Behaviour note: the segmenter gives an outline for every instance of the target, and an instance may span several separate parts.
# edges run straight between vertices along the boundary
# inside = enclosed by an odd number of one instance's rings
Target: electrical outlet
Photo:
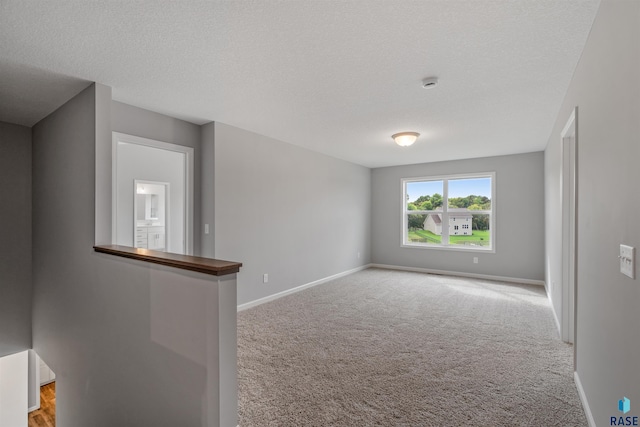
[[[204,224],[204,231],[207,236],[209,233],[209,224]]]
[[[625,275],[633,279],[635,278],[635,248],[630,246],[620,244],[620,253],[618,257],[620,261],[620,272]]]
[[[478,257],[473,257],[473,262],[474,264],[478,264],[479,260],[478,261]]]
[[[359,251],[357,254],[357,258],[360,259],[361,258],[361,254]]]
[[[268,274],[266,273],[264,274],[263,275],[263,283],[268,283],[269,277],[268,279]]]

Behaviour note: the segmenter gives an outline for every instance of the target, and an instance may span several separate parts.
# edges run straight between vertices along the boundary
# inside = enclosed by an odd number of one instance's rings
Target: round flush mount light
[[[396,144],[403,147],[407,147],[411,145],[416,141],[420,134],[416,132],[403,132],[392,135],[392,139],[394,140]]]
[[[429,78],[425,78],[422,82],[422,87],[426,89],[432,88],[436,86],[438,83],[438,78],[436,77],[427,77]]]

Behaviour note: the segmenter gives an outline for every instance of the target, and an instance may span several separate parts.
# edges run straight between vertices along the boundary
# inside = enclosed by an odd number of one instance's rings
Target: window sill
[[[495,253],[495,247],[487,248],[478,247],[456,246],[448,246],[428,245],[406,244],[404,243],[400,245],[402,248],[417,249],[437,250],[446,251],[469,252],[491,253]]]

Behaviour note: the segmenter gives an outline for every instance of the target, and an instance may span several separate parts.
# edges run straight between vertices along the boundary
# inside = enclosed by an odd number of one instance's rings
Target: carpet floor
[[[572,347],[559,340],[548,300],[542,287],[379,269],[368,269],[238,313],[238,356],[239,418],[241,427],[266,426],[588,426],[572,377]]]

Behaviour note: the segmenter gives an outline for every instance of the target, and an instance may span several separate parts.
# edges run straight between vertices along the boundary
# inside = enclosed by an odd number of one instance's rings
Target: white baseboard
[[[28,408],[28,413],[32,412],[36,410],[40,409],[40,405],[35,405],[33,406]]]
[[[386,269],[408,271],[451,276],[466,277],[479,279],[492,280],[512,283],[525,284],[544,286],[545,282],[541,280],[537,280],[518,278],[469,273],[421,268],[401,266],[378,264],[370,264],[370,267]]]
[[[500,281],[512,283],[537,285],[544,286],[546,282],[539,280],[526,279],[470,273],[465,273],[450,271],[421,268],[400,266],[381,264],[368,264],[330,276],[290,289],[239,305],[238,304],[237,311],[242,311],[285,296],[318,285],[325,283],[368,268],[377,268],[417,272],[452,276],[467,277],[480,279]]]
[[[589,425],[589,427],[597,427],[593,416],[591,411],[582,385],[577,371],[574,371],[574,379],[579,396]]]
[[[293,293],[337,279],[371,267],[371,264],[367,264],[356,268],[339,273],[311,282],[268,296],[242,304],[238,305],[237,311],[242,311],[262,304],[267,302],[272,301]]]

